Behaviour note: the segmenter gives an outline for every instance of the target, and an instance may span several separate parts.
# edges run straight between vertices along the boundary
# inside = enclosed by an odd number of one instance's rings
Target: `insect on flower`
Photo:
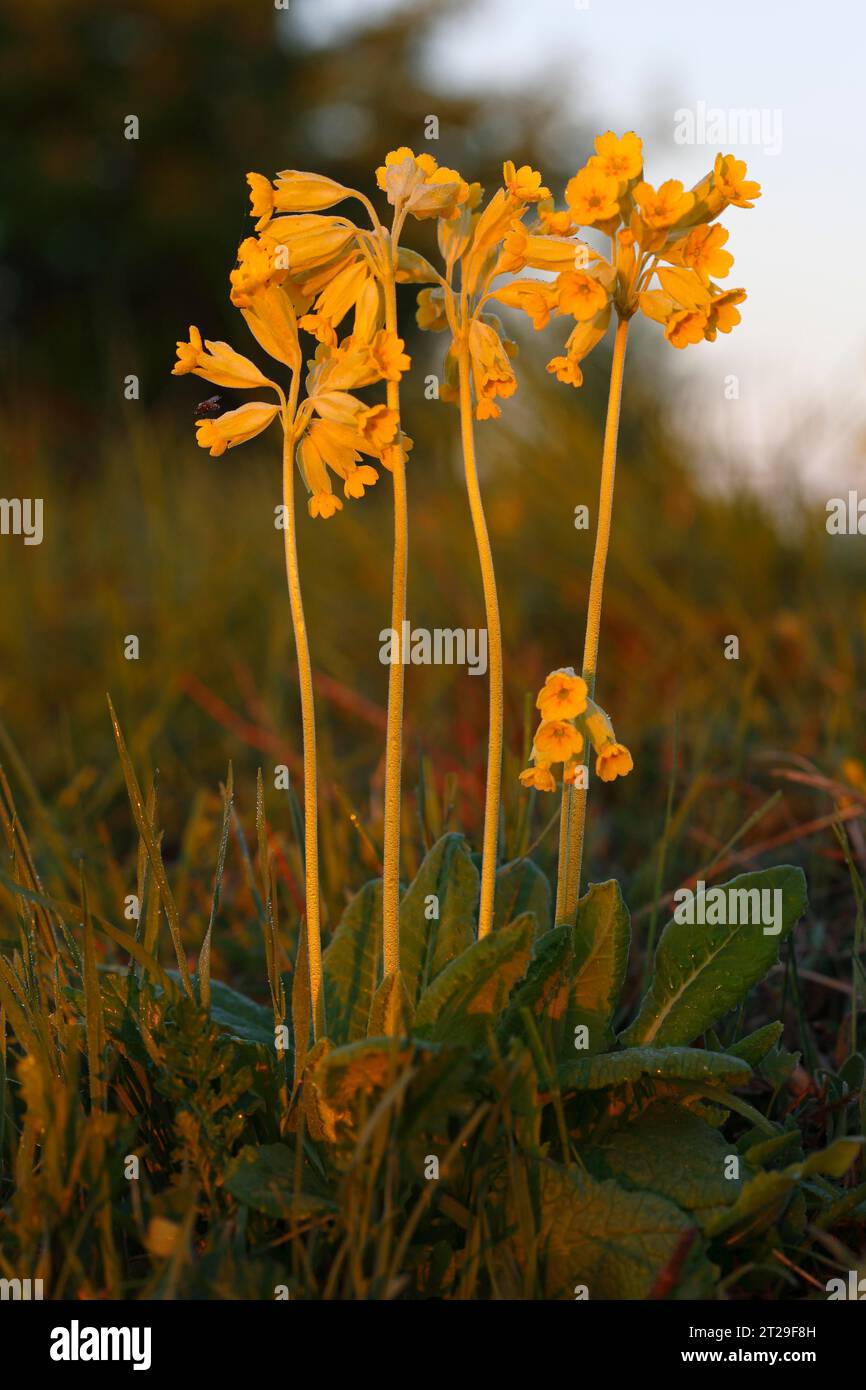
[[[222,410],[222,396],[218,393],[198,403],[194,411],[194,419],[198,420],[218,416]]]

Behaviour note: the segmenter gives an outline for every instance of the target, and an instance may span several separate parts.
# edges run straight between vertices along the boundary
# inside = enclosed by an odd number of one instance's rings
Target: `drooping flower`
[[[632,771],[634,766],[631,753],[624,745],[615,742],[605,745],[596,757],[596,774],[603,782],[609,782]]]
[[[538,763],[520,772],[519,777],[521,784],[525,787],[547,792],[554,792],[556,788],[556,781],[549,767],[542,763]]]
[[[212,457],[218,457],[227,450],[253,438],[267,428],[278,413],[279,406],[261,402],[250,402],[214,418],[203,419],[196,422],[197,442],[200,447],[208,449]]]

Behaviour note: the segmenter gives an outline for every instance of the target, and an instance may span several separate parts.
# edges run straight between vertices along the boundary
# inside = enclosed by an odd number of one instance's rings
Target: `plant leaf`
[[[346,907],[336,930],[323,955],[323,964],[328,1032],[331,1039],[337,1045],[366,1038],[371,1004],[381,979],[382,881],[377,879],[367,883]]]
[[[753,1067],[757,1066],[778,1041],[783,1031],[784,1024],[779,1021],[770,1023],[739,1040],[728,1048],[729,1055],[739,1057],[745,1060]]]
[[[474,914],[479,888],[479,878],[463,836],[453,831],[441,837],[427,854],[400,905],[400,968],[410,1001],[415,1005],[431,982],[447,965],[471,945],[475,937]]]
[[[575,925],[562,925],[551,929],[538,938],[525,980],[511,1000],[503,1031],[514,1032],[521,1008],[528,1008],[539,1022],[540,1032],[548,1036],[553,1053],[562,1060],[573,1055],[576,1027],[585,1026],[588,1031],[588,1052],[597,1054],[612,1046],[612,1018],[625,976],[630,935],[630,920],[617,883],[612,880],[592,886],[580,901]]]
[[[319,1213],[325,1213],[336,1209],[336,1203],[322,1196],[295,1190],[295,1159],[292,1150],[285,1144],[276,1143],[265,1145],[244,1147],[228,1167],[225,1178],[225,1187],[237,1200],[274,1218],[285,1220],[306,1218]]]
[[[865,1141],[861,1136],[835,1140],[827,1149],[812,1154],[803,1161],[792,1164],[781,1170],[759,1173],[743,1186],[733,1206],[711,1218],[706,1229],[709,1235],[716,1236],[747,1221],[750,1234],[754,1234],[772,1224],[782,1213],[792,1192],[801,1180],[820,1173],[837,1178],[842,1177],[863,1149]]]
[[[691,1081],[701,1085],[727,1087],[747,1081],[752,1071],[744,1060],[726,1054],[674,1046],[661,1048],[643,1047],[598,1055],[588,1055],[561,1065],[556,1072],[560,1089],[595,1090],[632,1083],[644,1078]]]
[[[671,1202],[650,1192],[627,1192],[612,1181],[599,1182],[577,1169],[543,1168],[540,1175],[540,1220],[539,1241],[545,1268],[544,1293],[548,1298],[571,1298],[577,1285],[586,1285],[590,1299],[644,1299],[649,1296],[662,1273],[669,1267],[694,1226],[694,1221]],[[698,1237],[686,1259],[673,1291],[679,1297],[712,1297],[713,1271],[705,1257]]]
[[[429,1040],[474,1046],[483,1041],[488,1023],[501,1012],[515,983],[523,977],[529,959],[535,928],[535,917],[527,913],[506,927],[502,927],[472,945],[444,969],[421,996],[413,1027],[413,1035]]]
[[[720,1208],[726,1208],[735,1201],[744,1179],[725,1176],[726,1160],[732,1153],[732,1146],[721,1133],[696,1114],[672,1101],[662,1100],[604,1134],[598,1143],[581,1150],[581,1156],[592,1174],[598,1179],[613,1179],[628,1189],[651,1191],[674,1202],[685,1211],[692,1212],[702,1225]]]
[[[547,877],[535,862],[528,858],[519,858],[501,866],[496,873],[495,886],[493,930],[507,925],[529,911],[535,915],[538,935],[550,929],[552,919],[550,886]]]
[[[735,1006],[778,960],[778,948],[807,907],[805,876],[798,867],[782,866],[742,875],[721,886],[725,896],[727,918],[738,917],[742,900],[732,899],[731,893],[754,890],[781,892],[781,927],[777,935],[766,935],[760,922],[693,925],[672,919],[663,930],[656,953],[653,976],[636,1019],[620,1038],[626,1046],[650,1043],[665,1045],[689,1043]]]

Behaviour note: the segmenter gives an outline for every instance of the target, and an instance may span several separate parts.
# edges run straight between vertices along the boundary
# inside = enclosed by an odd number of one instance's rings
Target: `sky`
[[[753,211],[730,209],[724,218],[736,264],[727,282],[748,288],[742,323],[730,336],[677,353],[683,423],[692,432],[697,422],[707,433],[717,454],[772,487],[785,486],[778,462],[788,459],[815,492],[829,496],[859,485],[866,491],[866,250],[866,182],[861,134],[864,124],[866,9],[854,0],[724,0],[492,0],[467,0],[454,18],[443,18],[425,59],[439,83],[454,90],[554,84],[564,106],[598,129],[645,131],[645,174],[652,184],[674,176],[689,186],[707,171],[718,148],[744,159],[764,192]],[[294,20],[318,43],[400,5],[402,0],[293,0]],[[746,132],[736,127],[741,112],[757,113]],[[395,131],[395,143],[411,143],[411,132]],[[593,151],[575,150],[575,169]],[[725,138],[707,127],[719,119]]]

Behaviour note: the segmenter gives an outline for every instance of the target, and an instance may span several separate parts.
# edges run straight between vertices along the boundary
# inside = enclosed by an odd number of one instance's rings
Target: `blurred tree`
[[[436,114],[441,128],[435,154],[489,183],[497,179],[503,153],[549,165],[537,147],[553,111],[538,98],[446,96],[432,87],[422,61],[430,28],[457,8],[456,0],[420,0],[317,48],[292,13],[265,3],[238,5],[235,0],[6,0],[0,20],[0,150],[6,195],[0,223],[0,335],[11,370],[4,373],[19,407],[31,396],[88,425],[89,408],[122,402],[122,380],[129,371],[140,374],[146,400],[163,390],[172,341],[194,319],[222,337],[237,330],[225,291],[236,243],[251,230],[244,177],[248,169],[318,168],[367,187],[386,150],[403,142],[423,146],[425,116]],[[138,118],[138,139],[125,138],[129,116]],[[83,433],[70,431],[71,447]]]

